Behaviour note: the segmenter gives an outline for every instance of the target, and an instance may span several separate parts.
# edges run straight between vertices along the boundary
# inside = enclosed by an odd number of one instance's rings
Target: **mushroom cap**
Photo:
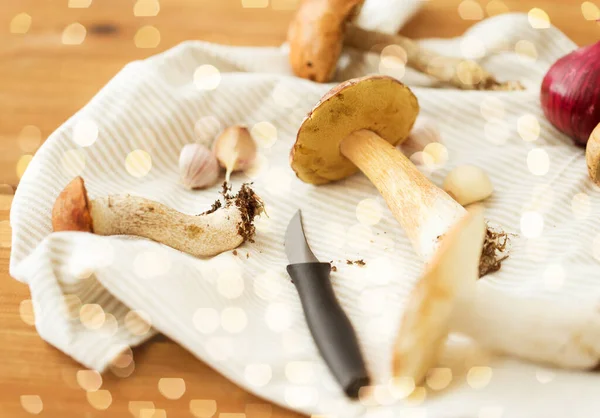
[[[86,188],[83,179],[78,176],[71,181],[63,190],[56,199],[52,212],[52,224],[54,232],[65,231],[93,232],[93,225]]]
[[[301,4],[288,29],[289,55],[290,64],[295,74],[300,77],[319,82],[329,82],[334,75],[338,59],[342,51],[345,28],[344,23],[356,13],[355,7],[361,5],[364,0],[304,0]]]
[[[291,151],[290,162],[292,168],[300,179],[310,184],[322,184],[341,179],[355,173],[358,169],[352,162],[341,154],[340,144],[347,136],[356,131],[366,129],[374,132],[391,144],[396,145],[407,138],[418,114],[419,108],[417,99],[409,88],[396,79],[385,76],[369,76],[346,81],[326,93],[304,120],[298,132],[296,141]]]
[[[394,350],[393,368],[395,377],[411,377],[417,386],[422,381],[431,367],[435,367],[440,351],[446,340],[450,327],[450,320],[456,303],[460,296],[470,295],[479,277],[479,262],[486,231],[486,226],[482,209],[477,207],[470,210],[442,239],[440,246],[431,262],[408,298]]]

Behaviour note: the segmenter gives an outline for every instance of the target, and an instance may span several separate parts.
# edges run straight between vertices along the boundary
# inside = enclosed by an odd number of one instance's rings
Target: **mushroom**
[[[413,40],[399,35],[391,35],[362,29],[351,22],[357,15],[363,0],[303,0],[289,27],[288,40],[290,47],[289,58],[292,69],[297,76],[319,82],[327,82],[332,79],[344,44],[365,51],[381,52],[387,45],[397,45],[406,51],[406,64],[411,67],[440,81],[462,89],[475,90],[521,90],[522,86],[515,82],[500,83],[476,62],[460,58],[444,56],[423,48]]]
[[[83,179],[77,176],[62,191],[55,202],[52,212],[52,225],[54,231],[71,231],[90,232],[100,235],[132,235],[150,239],[197,257],[209,257],[237,247],[247,240],[251,240],[255,230],[253,224],[254,217],[262,213],[262,202],[247,185],[243,185],[237,196],[229,196],[226,189],[223,193],[225,202],[223,206],[219,199],[210,211],[196,216],[183,214],[172,209],[161,203],[144,198],[127,195],[117,195],[90,200]]]
[[[600,185],[600,124],[598,124],[592,132],[590,136],[586,146],[586,150],[585,154],[589,177],[598,185]]]
[[[531,320],[546,331],[533,336],[525,326],[516,327],[507,336],[508,342],[499,343],[488,336],[495,330],[485,328],[489,324],[498,324],[502,319],[493,318],[477,300],[477,296],[485,295],[496,309],[504,314],[511,301],[511,297],[500,291],[491,291],[476,285],[478,268],[489,261],[489,251],[482,252],[482,247],[489,249],[494,243],[487,242],[486,227],[481,210],[475,209],[470,213],[443,191],[428,180],[395,146],[407,137],[419,111],[419,105],[411,90],[395,79],[384,76],[370,76],[347,81],[328,91],[303,121],[290,155],[291,167],[303,182],[319,185],[345,178],[361,170],[380,192],[416,250],[428,264],[426,272],[409,297],[394,351],[394,371],[396,376],[412,377],[418,384],[433,365],[450,329],[457,329],[476,340],[493,341],[502,350],[531,360],[547,362],[565,367],[588,367],[600,357],[572,338],[568,341],[569,350],[539,349],[545,345],[556,347],[561,338],[571,338],[570,329],[564,327],[559,330],[550,323],[540,321],[539,311],[554,309],[550,303],[540,305]],[[517,324],[524,319],[516,312],[506,316],[506,323]]]

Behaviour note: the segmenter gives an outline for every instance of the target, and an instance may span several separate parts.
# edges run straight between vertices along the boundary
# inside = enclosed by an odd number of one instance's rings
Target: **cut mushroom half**
[[[243,185],[238,194],[231,197],[225,190],[223,205],[219,199],[210,211],[197,216],[180,213],[161,203],[140,197],[125,195],[110,196],[90,200],[83,179],[76,176],[59,195],[52,210],[52,223],[54,231],[71,231],[90,232],[100,235],[131,235],[147,238],[197,257],[209,257],[236,248],[247,240],[251,240],[255,231],[253,223],[255,217],[262,212],[262,202],[247,185]]]
[[[407,65],[439,81],[461,89],[476,90],[521,90],[522,86],[515,82],[502,83],[498,81],[488,72],[474,61],[455,57],[447,57],[421,47],[417,42],[399,35],[391,35],[362,29],[350,22],[355,19],[362,4],[363,0],[303,0],[289,27],[288,40],[290,47],[289,59],[292,69],[297,76],[319,82],[327,82],[332,79],[344,44],[364,51],[381,52],[387,45],[397,45],[406,52]]]

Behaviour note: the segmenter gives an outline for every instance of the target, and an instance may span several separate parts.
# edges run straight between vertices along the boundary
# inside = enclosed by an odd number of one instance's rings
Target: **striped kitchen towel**
[[[466,163],[482,166],[490,174],[496,192],[485,204],[487,218],[514,233],[512,253],[501,270],[477,282],[483,295],[477,314],[479,339],[489,350],[514,356],[493,355],[455,336],[448,343],[439,367],[413,395],[390,383],[392,346],[407,296],[424,267],[374,187],[360,173],[337,183],[316,187],[298,181],[288,164],[288,155],[303,117],[331,86],[292,77],[285,48],[243,48],[188,41],[158,56],[129,64],[80,111],[53,133],[34,157],[16,193],[11,214],[13,241],[10,274],[30,286],[38,331],[43,338],[89,368],[118,371],[130,363],[113,360],[127,348],[142,343],[157,332],[164,333],[237,384],[266,399],[304,413],[343,417],[588,417],[600,409],[598,374],[557,370],[516,359],[531,357],[535,351],[586,350],[586,355],[598,357],[600,350],[600,241],[597,224],[600,213],[600,193],[587,176],[584,154],[545,120],[539,105],[539,86],[544,73],[556,59],[577,47],[555,28],[533,29],[525,15],[500,15],[477,24],[458,39],[422,41],[424,45],[441,52],[479,60],[502,80],[520,80],[527,89],[520,92],[492,92],[431,88],[427,78],[388,60],[351,50],[345,50],[337,80],[379,72],[395,76],[411,86],[421,105],[421,115],[437,122],[449,158],[425,172],[438,186],[451,168]],[[219,190],[188,191],[178,184],[177,156],[184,145],[195,141],[209,145],[221,129],[232,124],[247,124],[259,146],[258,165],[232,177],[235,189],[248,180],[266,203],[269,216],[258,219],[256,241],[210,259],[197,259],[148,240],[77,233],[51,233],[50,211],[59,192],[77,174],[85,179],[91,198],[122,193],[149,197],[190,215],[208,209]],[[317,257],[338,267],[332,276],[336,293],[355,326],[376,385],[373,399],[353,403],[346,399],[319,356],[305,324],[297,295],[286,273],[282,233],[296,209],[302,208],[308,238]],[[345,259],[364,259],[366,266],[347,265]]]

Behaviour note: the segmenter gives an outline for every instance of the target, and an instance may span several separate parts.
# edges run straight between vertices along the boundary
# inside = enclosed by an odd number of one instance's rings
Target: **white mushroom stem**
[[[399,45],[406,53],[406,64],[411,67],[436,79],[462,89],[475,90],[523,90],[522,86],[517,82],[499,82],[481,66],[473,61],[467,60],[461,58],[444,56],[437,53],[421,47],[418,43],[406,37],[365,30],[351,23],[346,24],[346,34],[344,40],[346,45],[365,51],[382,52],[385,47],[391,45]]]
[[[97,199],[90,202],[90,211],[93,222],[94,233],[101,235],[131,235],[143,237],[162,243],[168,246],[197,257],[209,257],[236,248],[248,238],[245,232],[249,225],[242,208],[234,204],[230,204],[213,212],[196,216],[182,214],[160,203],[139,197],[129,196],[111,196]]]
[[[466,215],[467,211],[446,193],[435,185],[420,172],[412,162],[392,145],[370,130],[361,130],[355,132],[342,141],[340,148],[342,154],[354,163],[372,182],[384,198],[394,216],[402,226],[418,254],[427,262],[434,255],[443,236],[462,218]]]

